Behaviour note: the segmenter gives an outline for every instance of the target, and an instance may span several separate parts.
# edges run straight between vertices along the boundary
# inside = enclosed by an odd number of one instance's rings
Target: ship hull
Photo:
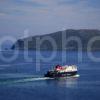
[[[77,71],[69,72],[64,72],[60,73],[58,72],[48,71],[47,74],[43,75],[46,77],[54,78],[59,77],[67,77],[77,75]]]

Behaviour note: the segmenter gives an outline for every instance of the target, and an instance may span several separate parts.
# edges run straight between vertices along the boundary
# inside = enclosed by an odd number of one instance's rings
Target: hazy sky
[[[0,36],[11,35],[11,36],[22,37],[25,30],[28,30],[30,34],[30,35],[45,34],[57,31],[64,29],[81,29],[85,28],[94,29],[100,29],[100,0],[0,0]]]

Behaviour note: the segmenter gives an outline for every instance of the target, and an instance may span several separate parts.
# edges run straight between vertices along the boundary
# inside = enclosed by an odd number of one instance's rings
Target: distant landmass
[[[80,49],[81,47],[84,52],[85,51],[87,50],[87,46],[90,44],[88,44],[91,40],[92,44],[90,43],[92,50],[95,51],[100,50],[100,42],[99,38],[100,34],[100,30],[90,29],[81,29],[77,30],[71,29],[67,29],[69,30],[61,31],[60,31],[44,35],[33,36],[22,39],[20,39],[14,44],[13,45],[11,48],[11,49],[24,50],[28,50],[26,49],[31,50],[77,50],[79,49],[82,50]],[[82,47],[80,46],[78,47],[79,44],[78,43],[82,44]],[[63,44],[67,44],[65,45],[63,47]],[[68,44],[66,43],[67,41],[68,43]],[[54,43],[54,45],[51,44]],[[40,46],[37,45],[40,44]],[[24,44],[27,43],[29,44]],[[78,42],[77,40],[78,38]],[[55,45],[56,43],[56,47]]]

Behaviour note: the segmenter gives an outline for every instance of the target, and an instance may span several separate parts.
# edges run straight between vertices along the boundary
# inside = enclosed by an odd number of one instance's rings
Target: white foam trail
[[[54,79],[52,78],[48,78],[42,77],[44,78],[33,78],[27,79],[19,80],[19,82],[25,82],[38,81],[45,80]]]
[[[37,81],[48,80],[53,79],[55,78],[51,78],[41,77],[43,78],[39,77],[41,78],[33,78],[21,79],[10,81],[12,80],[8,81],[2,82],[0,84],[7,84],[20,83],[30,82]]]
[[[14,83],[20,83],[29,82],[38,81],[49,80],[54,79],[56,78],[43,77],[35,77],[31,78],[28,78],[24,79],[12,80],[14,81],[11,80],[3,82],[0,83],[1,84],[8,84],[11,83],[9,84]],[[76,78],[80,76],[80,75],[77,74],[77,75],[70,77],[65,77],[66,79],[69,78]],[[58,79],[59,79],[59,78],[58,77]]]
[[[13,81],[16,82],[26,82],[39,81],[46,80],[55,79],[55,78],[43,77],[39,77],[37,78],[30,78],[21,80]],[[76,74],[78,75],[75,75],[71,77],[65,77],[68,78],[76,78],[80,76],[81,75]]]
[[[81,76],[78,74],[71,77],[76,77],[76,78]]]

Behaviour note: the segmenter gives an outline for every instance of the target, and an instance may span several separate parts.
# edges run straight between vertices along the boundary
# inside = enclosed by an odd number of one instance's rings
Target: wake
[[[73,78],[77,78],[81,75],[77,75],[70,77],[56,78],[42,77],[33,77],[21,79],[12,79],[14,80],[10,79],[6,79],[5,81],[0,81],[0,85],[10,84],[21,83],[31,82],[40,81],[50,80],[57,79],[64,79]]]
[[[0,82],[0,85],[4,85],[17,83],[22,83],[29,82],[42,81],[54,79],[54,78],[41,77],[36,77],[38,78],[30,78],[20,79],[12,80],[10,79]]]

